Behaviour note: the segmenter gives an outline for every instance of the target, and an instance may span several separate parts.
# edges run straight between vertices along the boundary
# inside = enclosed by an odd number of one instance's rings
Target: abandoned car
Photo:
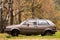
[[[6,32],[7,33],[13,36],[18,36],[20,34],[41,34],[42,36],[47,35],[51,35],[55,34],[56,30],[56,27],[54,23],[49,20],[45,19],[28,19],[24,21],[20,24],[16,25],[7,26],[5,30]]]

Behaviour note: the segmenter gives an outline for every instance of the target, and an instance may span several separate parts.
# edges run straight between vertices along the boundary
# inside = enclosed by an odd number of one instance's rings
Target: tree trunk
[[[32,0],[32,18],[34,18],[34,0]]]
[[[12,4],[12,0],[8,0],[9,9],[10,19],[10,25],[14,24],[13,23],[13,8],[12,10],[13,5]]]
[[[21,22],[21,13],[19,13],[18,19],[19,21],[19,25]]]

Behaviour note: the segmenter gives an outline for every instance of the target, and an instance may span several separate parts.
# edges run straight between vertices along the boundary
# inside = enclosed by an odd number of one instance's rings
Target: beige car
[[[13,36],[18,36],[20,34],[28,34],[26,35],[35,34],[41,34],[42,36],[47,35],[51,35],[55,34],[56,30],[55,24],[49,20],[45,19],[28,19],[22,22],[22,23],[17,25],[7,26],[5,30],[6,32]]]

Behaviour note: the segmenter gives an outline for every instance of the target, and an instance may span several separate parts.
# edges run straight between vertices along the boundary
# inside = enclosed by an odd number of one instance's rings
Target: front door
[[[37,22],[31,22],[29,25],[30,32],[37,32]]]
[[[29,29],[29,24],[26,22],[25,22],[21,25],[20,30],[20,32],[26,34],[24,33],[28,33],[30,28]]]
[[[20,29],[22,33],[23,32],[28,33],[33,33],[37,32],[38,28],[37,30],[37,21],[28,21],[24,23],[23,24]]]

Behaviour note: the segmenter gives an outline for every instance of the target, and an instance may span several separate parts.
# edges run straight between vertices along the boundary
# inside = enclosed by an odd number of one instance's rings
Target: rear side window
[[[38,25],[49,25],[49,23],[48,22],[43,20],[39,20],[38,23]]]

